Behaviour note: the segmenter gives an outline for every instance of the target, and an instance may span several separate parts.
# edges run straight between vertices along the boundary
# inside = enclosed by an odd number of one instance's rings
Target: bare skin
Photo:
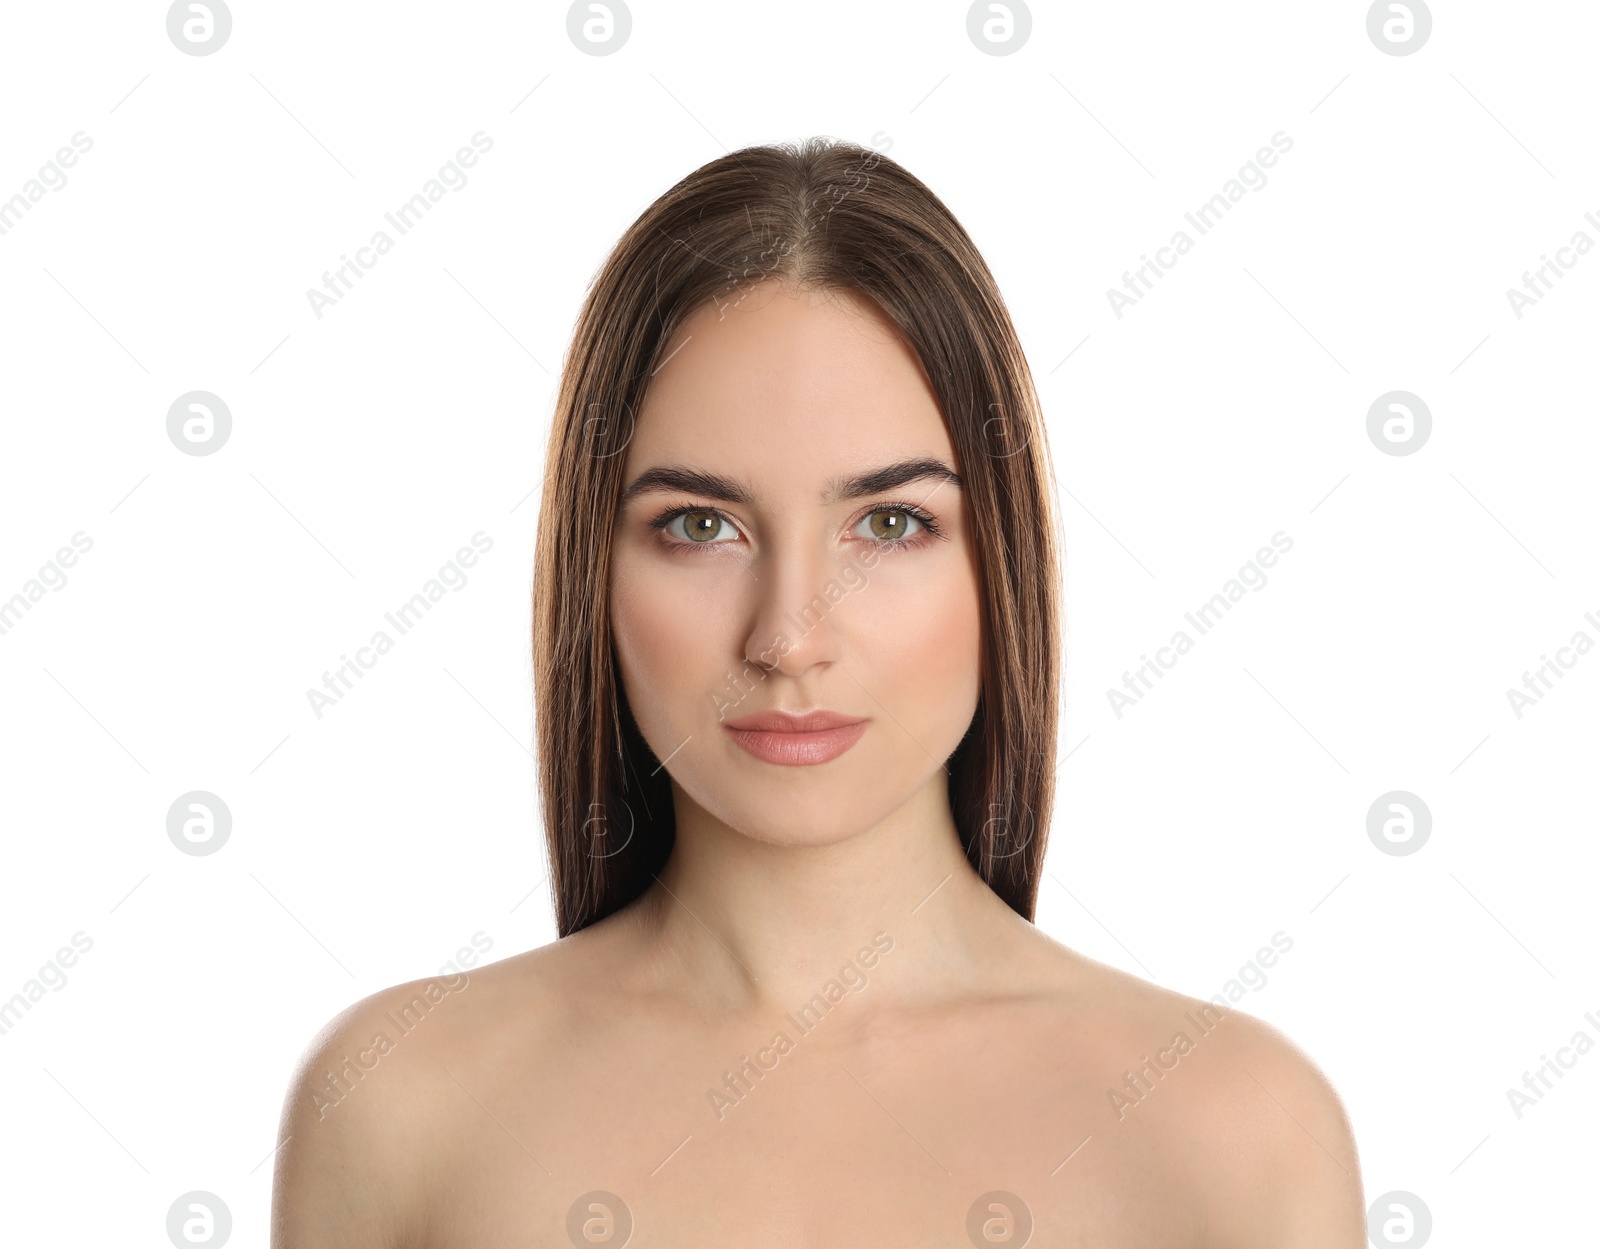
[[[451,1249],[624,1243],[635,1246],[966,1246],[971,1208],[982,1197],[979,1244],[1015,1244],[1031,1218],[1031,1245],[1355,1249],[1366,1241],[1359,1171],[1351,1129],[1335,1092],[1307,1058],[1265,1023],[1157,988],[1071,952],[1009,909],[966,863],[948,804],[944,766],[976,709],[982,641],[979,584],[962,484],[932,478],[847,500],[826,497],[830,481],[910,458],[959,466],[921,367],[872,308],[849,297],[807,295],[764,284],[737,306],[700,313],[653,384],[628,451],[625,482],[658,465],[684,465],[740,483],[742,502],[671,488],[640,493],[619,511],[611,576],[619,674],[643,734],[672,776],[677,838],[661,880],[628,908],[560,941],[447,981],[417,981],[372,995],[331,1021],[309,1049],[285,1103],[272,1216],[274,1249]],[[749,756],[720,727],[721,718],[772,709],[835,709],[870,721],[854,748],[819,766],[783,766]],[[885,502],[917,504],[941,535],[912,533],[801,636],[790,617],[880,540]],[[722,675],[748,658],[766,675],[728,707]],[[649,524],[682,504],[717,540],[685,551],[689,526]],[[574,1202],[599,1190],[580,1211],[577,1241],[567,1231]]]

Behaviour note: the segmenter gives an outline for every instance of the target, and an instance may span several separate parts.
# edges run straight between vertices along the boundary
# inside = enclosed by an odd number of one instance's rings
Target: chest
[[[1012,1034],[1003,1043],[946,1029],[930,1035],[844,1041],[775,1028],[772,1036],[706,1038],[661,1034],[582,1046],[525,1081],[487,1078],[447,1133],[454,1146],[441,1163],[428,1249],[504,1246],[628,1245],[640,1249],[723,1243],[778,1249],[968,1245],[1188,1246],[1196,1244],[1199,1206],[1153,1125],[1119,1123],[1109,1110],[1103,1073],[1062,1058],[1057,1047]]]

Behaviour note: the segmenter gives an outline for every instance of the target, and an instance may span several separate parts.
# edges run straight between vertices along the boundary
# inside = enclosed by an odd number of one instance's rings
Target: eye
[[[667,517],[660,526],[665,533],[678,540],[701,545],[736,539],[740,536],[738,530],[720,513],[711,509],[682,509]]]
[[[925,531],[936,532],[929,516],[912,508],[896,506],[886,506],[875,509],[864,517],[856,526],[858,536],[890,545],[895,545],[908,540]]]

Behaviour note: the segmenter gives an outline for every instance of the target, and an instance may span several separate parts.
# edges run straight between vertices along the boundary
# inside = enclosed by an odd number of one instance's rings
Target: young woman
[[[534,644],[542,800],[560,940],[444,984],[421,980],[372,995],[334,1019],[311,1046],[285,1104],[274,1201],[275,1249],[542,1246],[1202,1246],[1355,1249],[1366,1235],[1355,1143],[1337,1096],[1307,1058],[1261,1021],[1153,986],[1068,950],[1032,925],[1051,807],[1058,689],[1058,551],[1045,432],[1025,358],[990,272],[959,223],[927,187],[890,159],[850,144],[814,141],[738,150],[699,169],[658,199],[626,233],[591,287],[564,369],[539,518]]]

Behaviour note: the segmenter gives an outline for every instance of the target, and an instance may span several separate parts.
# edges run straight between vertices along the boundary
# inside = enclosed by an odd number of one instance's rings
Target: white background
[[[934,188],[974,237],[1003,289],[1043,394],[1066,529],[1067,642],[1061,780],[1037,922],[1073,948],[1199,997],[1213,994],[1279,930],[1295,944],[1241,1006],[1281,1027],[1330,1075],[1354,1121],[1368,1199],[1399,1189],[1424,1199],[1440,1245],[1569,1243],[1591,1225],[1600,1054],[1588,1054],[1519,1119],[1506,1092],[1600,1013],[1594,921],[1597,652],[1518,718],[1505,694],[1581,629],[1599,642],[1593,364],[1600,254],[1587,253],[1520,319],[1505,294],[1600,212],[1594,137],[1600,11],[1590,4],[1436,4],[1426,46],[1394,57],[1368,39],[1365,4],[1038,5],[1026,46],[1000,57],[974,47],[961,4],[636,5],[628,43],[609,57],[578,50],[561,6],[241,3],[226,45],[203,57],[174,48],[161,4],[7,5],[0,34],[0,199],[17,193],[81,130],[94,146],[0,238],[0,600],[18,592],[80,530],[94,546],[0,641],[5,843],[0,999],[18,991],[79,930],[94,946],[0,1041],[7,1241],[161,1245],[172,1200],[200,1188],[227,1201],[237,1246],[265,1245],[277,1117],[294,1061],[321,1023],[361,995],[438,970],[478,933],[499,959],[553,939],[530,751],[529,587],[540,471],[559,365],[588,282],[621,232],[659,193],[700,164],[743,145],[826,133],[880,148]],[[305,695],[480,529],[494,545],[454,592],[320,720]],[[1144,699],[1118,717],[1106,695],[1280,529],[1294,548]],[[494,142],[468,177],[320,319],[306,295],[479,130]],[[1121,318],[1106,295],[1280,130],[1294,142],[1268,176]],[[1384,455],[1367,436],[1367,408],[1390,390],[1413,391],[1432,410],[1432,436],[1414,455]],[[191,389],[222,396],[234,428],[215,455],[181,455],[165,433],[168,406]],[[1389,790],[1414,792],[1432,812],[1432,837],[1412,855],[1383,854],[1367,836],[1367,808]],[[223,797],[234,823],[221,851],[193,858],[167,839],[167,808],[191,789]]]

